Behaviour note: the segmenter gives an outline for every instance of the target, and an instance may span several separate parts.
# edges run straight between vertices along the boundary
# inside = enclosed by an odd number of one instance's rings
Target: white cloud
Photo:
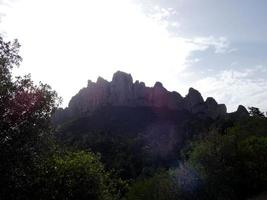
[[[238,49],[231,48],[229,40],[225,37],[222,37],[216,38],[212,36],[208,36],[210,37],[198,37],[193,39],[192,42],[192,43],[203,46],[203,47],[207,49],[210,48],[214,48],[216,54],[217,53],[219,54],[224,53],[230,53],[237,50]]]
[[[236,110],[238,105],[242,104],[247,107],[250,106],[255,106],[266,111],[267,109],[266,105],[267,93],[267,83],[266,79],[258,78],[253,77],[257,74],[266,72],[266,68],[262,66],[258,66],[253,68],[248,68],[241,70],[226,70],[221,72],[215,76],[205,78],[195,82],[194,87],[200,90],[205,97],[210,96],[214,97],[221,103],[227,103],[228,111],[232,111]]]
[[[22,45],[22,55],[24,59],[23,65],[20,69],[21,72],[31,72],[34,79],[50,83],[63,97],[67,100],[81,88],[84,86],[88,78],[93,79],[100,75],[110,79],[112,74],[119,69],[132,73],[136,78],[146,80],[151,84],[158,79],[168,79],[173,72],[177,73],[185,68],[184,62],[191,51],[197,49],[196,45],[189,44],[182,38],[176,38],[170,37],[168,32],[163,24],[157,20],[148,17],[141,13],[138,7],[132,4],[128,1],[122,0],[114,2],[101,0],[97,1],[89,1],[81,0],[77,1],[49,0],[42,1],[30,0],[21,0],[11,8],[7,9],[7,15],[1,25],[2,30],[6,31],[9,38],[18,38]]]
[[[189,57],[193,51],[201,51],[211,47],[215,47],[215,52],[224,52],[230,47],[225,38],[185,38],[171,35],[168,30],[168,26],[173,26],[165,19],[176,12],[172,9],[154,8],[158,11],[152,16],[146,15],[138,5],[133,3],[129,0],[119,0],[115,1],[103,0],[94,1],[78,0],[17,0],[12,6],[5,8],[6,15],[3,19],[0,30],[6,32],[9,38],[18,38],[22,45],[21,54],[24,59],[22,66],[16,73],[31,73],[34,80],[40,80],[51,85],[63,97],[65,106],[70,98],[81,88],[85,86],[88,79],[95,80],[99,75],[109,79],[116,70],[122,70],[132,74],[134,78],[144,81],[149,85],[153,85],[155,81],[161,81],[169,90],[180,90],[176,87],[181,85],[177,79],[178,75],[191,64]],[[179,26],[179,22],[174,26]]]

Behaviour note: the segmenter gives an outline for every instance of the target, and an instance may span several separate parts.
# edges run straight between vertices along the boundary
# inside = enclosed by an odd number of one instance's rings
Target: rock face
[[[209,117],[214,119],[226,116],[226,106],[223,104],[218,104],[211,96],[204,102],[202,95],[196,90],[190,87],[188,94],[183,98],[178,92],[168,92],[160,82],[156,82],[153,87],[146,87],[144,83],[137,81],[133,84],[133,79],[131,75],[120,71],[117,71],[113,76],[111,83],[100,77],[97,79],[96,83],[89,81],[87,87],[82,89],[71,99],[67,108],[63,110],[61,109],[55,114],[55,118],[64,114],[70,117],[83,114],[84,113],[90,113],[104,106],[117,106],[140,107],[154,107],[165,108],[167,109],[181,111],[181,110],[204,117]],[[243,107],[239,107],[237,113],[241,116],[247,115],[247,110]]]
[[[133,80],[131,75],[120,71],[117,71],[113,76],[113,78],[110,84],[110,91],[109,102],[113,105],[123,105],[125,106],[130,105],[133,98]]]
[[[213,119],[215,119],[219,117],[220,116],[225,116],[227,111],[225,104],[217,104],[216,100],[214,98],[210,97],[208,97],[205,102],[205,103],[207,107],[207,115],[211,117]]]
[[[233,113],[230,114],[234,117],[232,118],[239,119],[243,119],[249,117],[249,113],[246,108],[242,105],[239,105],[237,111]]]

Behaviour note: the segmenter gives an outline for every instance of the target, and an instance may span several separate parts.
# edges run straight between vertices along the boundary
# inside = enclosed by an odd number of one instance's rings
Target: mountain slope
[[[197,90],[190,88],[188,93],[184,98],[178,92],[170,92],[165,89],[161,83],[157,82],[152,88],[146,87],[144,83],[136,81],[134,84],[130,74],[119,71],[115,73],[111,82],[107,81],[99,77],[96,83],[89,81],[87,87],[80,90],[71,100],[68,107],[64,109],[58,109],[53,118],[53,122],[57,127],[57,137],[59,141],[70,146],[85,149],[91,149],[92,151],[101,153],[103,162],[111,169],[116,169],[120,171],[120,176],[124,178],[133,178],[141,175],[146,167],[169,167],[177,164],[180,150],[190,141],[194,138],[201,137],[206,134],[211,130],[223,130],[230,126],[232,120],[236,120],[248,117],[248,112],[243,106],[239,106],[238,110],[233,113],[227,113],[225,104],[218,104],[211,96],[204,101],[201,95]]]

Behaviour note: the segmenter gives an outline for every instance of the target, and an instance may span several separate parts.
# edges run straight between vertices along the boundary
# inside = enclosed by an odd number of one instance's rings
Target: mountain
[[[54,116],[54,120],[56,123],[60,123],[68,119],[75,118],[78,116],[82,116],[87,115],[105,107],[123,107],[136,108],[140,107],[153,108],[164,108],[167,110],[180,112],[181,111],[185,111],[200,117],[203,118],[208,118],[215,119],[228,117],[225,104],[218,104],[214,98],[208,97],[204,102],[202,95],[196,90],[190,87],[188,94],[183,98],[178,92],[170,92],[163,87],[162,83],[158,82],[155,83],[154,87],[146,87],[144,82],[135,81],[134,83],[131,75],[120,71],[118,71],[114,74],[111,82],[99,77],[95,83],[89,80],[87,87],[82,89],[71,99],[67,108],[57,110]],[[238,110],[230,115],[248,116],[248,113],[244,107],[239,106]]]
[[[105,165],[112,169],[120,171],[120,176],[127,179],[139,176],[147,168],[167,167],[176,166],[179,159],[179,153],[192,139],[204,136],[212,130],[219,130],[222,132],[232,125],[232,121],[248,117],[249,115],[245,107],[239,106],[237,111],[232,113],[227,113],[225,104],[218,104],[214,98],[209,97],[204,101],[202,96],[197,90],[190,88],[188,94],[183,98],[179,93],[166,90],[160,82],[156,82],[154,87],[146,87],[144,83],[138,81],[134,82],[130,74],[119,71],[115,73],[111,82],[109,82],[100,77],[97,79],[96,83],[89,81],[87,87],[82,89],[71,99],[67,108],[57,110],[53,117],[53,122],[57,127],[57,137],[58,141],[71,146],[83,149],[88,149],[101,154],[101,158]]]

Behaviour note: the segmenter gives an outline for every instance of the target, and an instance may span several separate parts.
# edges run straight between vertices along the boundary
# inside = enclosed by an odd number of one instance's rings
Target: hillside
[[[89,81],[87,87],[80,90],[71,100],[68,107],[64,109],[58,109],[53,118],[53,122],[57,127],[57,138],[62,143],[84,149],[90,149],[96,152],[100,152],[104,162],[111,168],[117,168],[121,170],[122,177],[127,178],[133,178],[139,176],[142,172],[144,166],[163,167],[168,167],[176,165],[180,156],[180,150],[186,146],[192,139],[203,137],[211,130],[217,130],[224,131],[235,121],[248,118],[248,112],[243,106],[239,106],[237,111],[232,113],[227,113],[225,104],[218,104],[214,98],[209,97],[204,101],[202,96],[197,90],[190,88],[188,93],[184,98],[178,92],[170,92],[165,89],[161,83],[157,82],[152,88],[146,87],[144,83],[137,81],[134,83],[130,74],[119,71],[115,73],[111,82],[107,81],[99,77],[96,83]],[[122,161],[121,159],[130,159],[125,166],[117,165]],[[118,151],[128,152],[121,158],[118,155]]]

